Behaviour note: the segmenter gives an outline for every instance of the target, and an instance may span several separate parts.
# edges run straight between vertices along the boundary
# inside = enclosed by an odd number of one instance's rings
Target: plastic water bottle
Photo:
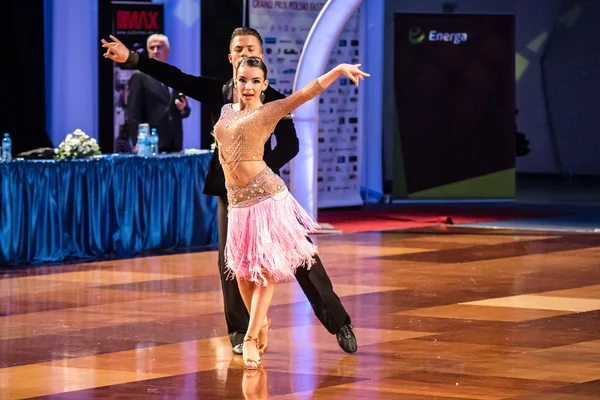
[[[140,141],[142,150],[140,155],[146,157],[148,157],[150,154],[149,138],[148,135],[143,134],[141,137]]]
[[[150,133],[149,130],[149,124],[145,123],[141,123],[138,127],[138,155],[145,157],[149,155],[149,148],[148,137]]]
[[[1,158],[3,162],[8,162],[12,160],[12,142],[10,138],[9,133],[4,133],[4,137],[2,141],[2,153]]]
[[[159,152],[158,147],[159,137],[157,133],[157,129],[152,127],[151,132],[149,138],[150,148],[150,152],[152,156],[156,156]]]

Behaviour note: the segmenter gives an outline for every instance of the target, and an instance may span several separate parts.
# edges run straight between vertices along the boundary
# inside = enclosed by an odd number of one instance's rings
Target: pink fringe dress
[[[309,234],[319,229],[318,225],[299,204],[289,192],[282,179],[266,167],[243,187],[226,183],[229,204],[227,240],[225,250],[225,265],[230,274],[255,283],[265,285],[271,280],[276,282],[288,280],[293,277],[297,267],[310,268],[314,263],[314,257],[317,253],[317,247],[306,239]],[[297,107],[321,93],[323,90],[316,80],[304,88],[287,98],[271,102],[254,109],[234,110],[232,104],[228,104],[223,107],[219,121],[215,126],[215,135],[219,149],[220,161],[226,172],[233,173],[241,161],[259,161],[263,159],[264,146],[274,129],[278,121]]]

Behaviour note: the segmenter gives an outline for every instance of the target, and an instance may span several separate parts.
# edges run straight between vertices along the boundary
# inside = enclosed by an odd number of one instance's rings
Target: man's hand
[[[114,36],[110,35],[109,37],[114,41],[112,42],[108,42],[104,39],[101,40],[102,46],[108,50],[103,54],[104,58],[107,58],[120,63],[123,63],[127,61],[130,52],[128,48]]]
[[[185,96],[181,96],[181,97],[175,100],[175,104],[177,108],[180,112],[183,112],[187,106],[188,104],[187,100]]]

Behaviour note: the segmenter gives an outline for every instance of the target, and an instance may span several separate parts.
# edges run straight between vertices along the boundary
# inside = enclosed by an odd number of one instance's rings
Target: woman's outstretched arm
[[[353,65],[351,64],[341,64],[326,73],[310,83],[300,90],[295,92],[287,98],[265,104],[265,111],[273,118],[269,122],[275,124],[284,116],[321,93],[341,76],[345,76],[358,86],[360,80],[364,80],[364,78],[371,75],[364,72],[359,69],[360,64]]]

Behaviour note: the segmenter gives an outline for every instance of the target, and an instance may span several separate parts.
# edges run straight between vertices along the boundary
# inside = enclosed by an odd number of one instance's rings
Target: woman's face
[[[236,87],[240,103],[243,103],[245,107],[260,104],[260,94],[268,87],[268,80],[264,79],[264,74],[261,68],[243,65],[238,68],[236,78]]]

